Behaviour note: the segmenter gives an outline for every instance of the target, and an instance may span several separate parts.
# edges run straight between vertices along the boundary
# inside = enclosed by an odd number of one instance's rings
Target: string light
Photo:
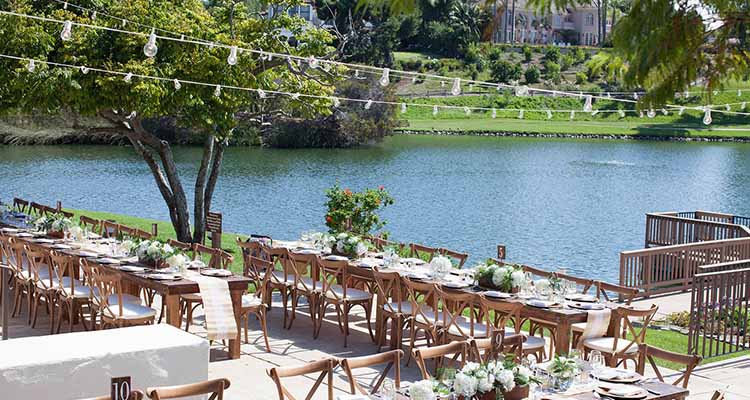
[[[340,101],[337,97],[333,97],[332,100],[332,104],[334,108],[338,108],[340,105]]]
[[[147,57],[152,58],[157,54],[158,48],[156,44],[156,37],[155,30],[152,29],[147,42],[142,49],[144,53]]]
[[[465,114],[468,115],[471,113],[471,109],[470,108],[465,106],[464,109]]]
[[[515,89],[515,95],[521,97],[519,96],[524,96],[528,95],[529,91],[529,90],[528,86],[517,86]]]
[[[173,79],[174,89],[177,91],[181,89],[181,84],[178,79]]]
[[[553,116],[551,111],[550,110],[546,110],[547,118],[548,119],[552,119],[552,115]]]
[[[89,70],[90,69],[84,66],[81,66],[80,68],[80,72],[85,75],[88,74]]]
[[[216,86],[213,93],[214,97],[220,97],[221,95],[221,87],[220,85],[216,85]]]
[[[643,111],[639,111],[639,118],[642,118],[640,119],[644,118],[644,116]]]
[[[308,64],[310,67],[311,68],[315,69],[319,67],[319,61],[314,56],[310,56],[308,59]]]
[[[491,114],[491,118],[495,119],[497,116],[497,110],[494,108],[492,108]]]
[[[709,107],[704,107],[704,116],[702,120],[702,121],[704,125],[709,125],[712,123],[711,108]]]
[[[390,69],[388,68],[383,68],[382,75],[380,79],[379,80],[379,84],[384,87],[388,86],[390,82],[389,77]]]
[[[36,67],[34,60],[29,60],[27,64],[26,68],[28,72],[32,73],[35,71]]]
[[[522,108],[519,112],[518,119],[523,119],[524,117],[524,111]]]
[[[612,97],[610,92],[607,92],[606,95],[607,98],[610,99],[612,98],[610,97]]]
[[[586,112],[591,112],[592,110],[592,97],[591,95],[587,95],[585,98],[585,102],[583,107],[583,111]]]
[[[66,10],[67,10],[68,6],[68,4],[66,1],[63,6],[63,9]]]
[[[665,108],[661,108],[661,111],[663,115],[667,116],[669,114],[667,110]]]
[[[131,73],[127,73],[123,79],[125,82],[130,83],[131,83],[133,74]]]
[[[633,93],[633,98],[634,100],[638,100],[639,98],[638,93],[636,92]]]
[[[407,108],[406,103],[401,103],[401,113],[403,114],[407,112]]]
[[[93,11],[91,15],[91,20],[94,21],[97,19],[97,12],[95,11]]]
[[[648,110],[647,113],[648,118],[653,118],[657,115],[656,114],[655,110],[651,108],[651,109]]]
[[[300,97],[300,93],[293,93],[289,96],[294,100],[298,100]]]
[[[739,89],[738,88],[737,95],[739,97],[743,96],[742,95],[742,91]]]
[[[259,97],[259,98],[264,99],[267,97],[267,93],[263,90],[258,88],[257,93]]]
[[[126,19],[122,19],[121,23],[121,27],[124,27],[122,28],[126,27],[127,23],[127,20]]]
[[[684,114],[685,108],[686,107],[680,107],[678,113],[679,116],[682,116]]]
[[[591,114],[592,116],[596,116],[599,112],[598,108],[597,110],[596,108]]]
[[[238,50],[237,46],[232,46],[230,49],[230,53],[227,59],[227,63],[231,66],[233,66],[237,64],[238,60],[238,55],[237,57]]]
[[[459,95],[461,92],[461,79],[459,78],[455,78],[452,85],[451,94],[455,96]]]
[[[417,82],[417,76],[413,76],[411,79],[411,83],[414,84]]]
[[[624,118],[625,116],[625,111],[621,109],[618,109],[618,113],[620,118]]]
[[[68,20],[64,22],[62,32],[61,30],[60,36],[63,41],[67,41],[71,39],[72,37],[72,21]]]
[[[445,81],[441,81],[440,84],[441,84],[441,88],[444,88],[445,86]]]
[[[369,100],[365,103],[364,108],[365,110],[369,110],[371,107],[373,103],[373,100]]]
[[[746,102],[742,102],[741,105],[741,109],[744,110],[746,109]]]
[[[573,110],[571,110],[570,114],[570,118],[572,121],[575,117],[575,111]]]
[[[438,106],[436,105],[433,106],[432,115],[435,116],[438,114]]]
[[[726,104],[725,107],[725,108],[727,111],[731,111],[731,107],[730,104]]]

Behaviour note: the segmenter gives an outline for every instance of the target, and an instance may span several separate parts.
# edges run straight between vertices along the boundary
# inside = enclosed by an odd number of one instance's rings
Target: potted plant
[[[474,268],[477,272],[476,276],[479,286],[508,293],[514,293],[519,291],[521,287],[527,284],[523,270],[521,266],[509,264],[499,265],[495,264],[491,260],[484,264],[480,264]]]
[[[564,391],[568,389],[571,385],[573,380],[580,370],[575,359],[562,356],[556,356],[549,365],[547,371],[553,379],[553,385],[557,390]]]
[[[529,384],[534,380],[529,369],[511,362],[492,361],[485,364],[469,362],[457,373],[453,385],[453,390],[460,400],[495,400],[499,398],[507,400],[520,400],[529,396]]]

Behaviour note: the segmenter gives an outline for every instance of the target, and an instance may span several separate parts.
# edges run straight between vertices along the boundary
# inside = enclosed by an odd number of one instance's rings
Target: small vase
[[[48,237],[61,239],[64,238],[64,233],[61,231],[47,231],[47,235]]]
[[[571,387],[573,380],[573,378],[569,377],[553,377],[553,386],[555,390],[562,392],[567,390]]]
[[[503,392],[503,400],[521,400],[529,397],[529,385],[521,386],[516,385],[511,391]]]

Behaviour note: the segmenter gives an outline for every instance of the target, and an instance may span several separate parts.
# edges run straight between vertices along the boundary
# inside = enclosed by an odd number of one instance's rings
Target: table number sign
[[[504,260],[506,257],[506,246],[504,245],[498,245],[497,248],[497,258],[500,260]]]
[[[131,379],[130,375],[125,377],[113,377],[111,380],[111,400],[129,400],[131,395]]]

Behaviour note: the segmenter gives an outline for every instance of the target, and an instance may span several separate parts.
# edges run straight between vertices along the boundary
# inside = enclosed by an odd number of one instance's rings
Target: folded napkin
[[[612,380],[625,380],[637,378],[641,378],[641,375],[634,371],[625,370],[625,369],[606,368],[602,370],[597,373],[597,377],[601,379]]]
[[[364,258],[359,260],[358,261],[358,266],[370,268],[378,266],[382,266],[385,262],[381,259],[371,258]]]
[[[614,385],[609,388],[608,393],[614,396],[623,397],[629,397],[637,395],[643,391],[643,389],[639,387],[635,386],[625,385]]]
[[[611,315],[611,310],[607,308],[600,310],[591,310],[587,311],[588,314],[585,328],[583,334],[582,332],[581,340],[591,338],[602,337],[606,335],[609,326]]]
[[[369,400],[369,397],[364,395],[358,394],[341,394],[343,395],[339,395],[335,398],[338,400]]]
[[[348,261],[348,258],[344,256],[336,255],[332,255],[334,254],[326,256],[325,255],[324,259],[330,261]]]
[[[527,304],[536,307],[548,307],[552,306],[555,302],[536,299],[531,299],[527,301]]]

